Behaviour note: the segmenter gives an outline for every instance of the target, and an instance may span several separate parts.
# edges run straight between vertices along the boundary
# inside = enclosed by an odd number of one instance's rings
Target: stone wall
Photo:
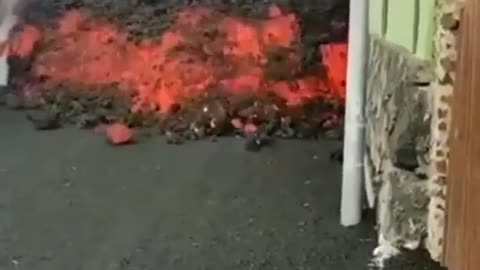
[[[449,136],[451,132],[451,101],[454,94],[454,86],[457,55],[457,37],[461,24],[461,12],[465,0],[436,0],[432,2],[422,0],[426,6],[433,7],[432,12],[425,12],[424,21],[433,21],[435,30],[433,38],[425,36],[423,42],[433,41],[433,54],[421,57],[408,46],[399,47],[391,44],[384,40],[395,40],[385,35],[385,18],[375,20],[380,22],[371,33],[377,33],[381,38],[371,38],[368,73],[366,116],[367,149],[365,157],[367,187],[373,186],[378,204],[378,216],[380,239],[398,247],[415,248],[421,244],[423,239],[432,259],[439,261],[443,259],[446,216],[447,182],[449,151]],[[392,3],[384,0],[372,0],[377,11],[371,14],[379,16],[390,16],[384,7]],[[434,14],[434,18],[427,18],[430,14]],[[456,181],[450,176],[449,181]]]
[[[368,68],[366,106],[366,141],[367,147],[365,156],[366,170],[366,182],[374,187],[377,204],[380,239],[396,246],[412,249],[419,247],[427,233],[427,221],[429,198],[428,186],[430,158],[430,125],[432,108],[430,100],[431,88],[430,84],[433,80],[433,70],[431,62],[421,60],[406,50],[383,40],[371,37]]]

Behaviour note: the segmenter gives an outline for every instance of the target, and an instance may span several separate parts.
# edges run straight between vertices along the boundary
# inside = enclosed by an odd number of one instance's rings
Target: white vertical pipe
[[[343,175],[342,184],[341,213],[341,224],[344,226],[351,226],[359,224],[361,219],[363,184],[364,124],[364,105],[366,81],[366,62],[368,55],[368,0],[350,0],[349,30],[348,41],[348,58],[347,71],[346,94],[345,128],[344,147]]]
[[[17,22],[17,17],[14,13],[16,4],[17,4],[17,0],[0,0],[0,48],[6,44],[8,40],[11,30]],[[0,86],[4,86],[8,84],[9,67],[7,61],[8,52],[4,50],[0,50]]]

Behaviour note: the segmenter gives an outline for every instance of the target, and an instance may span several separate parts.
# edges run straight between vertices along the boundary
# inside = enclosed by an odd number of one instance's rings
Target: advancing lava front
[[[300,5],[258,1],[197,1],[109,1],[60,1],[36,1],[22,7],[20,24],[8,43],[4,45],[12,69],[9,88],[2,100],[10,109],[29,109],[29,118],[37,129],[53,129],[69,123],[88,128],[108,127],[104,130],[122,130],[121,136],[105,132],[112,143],[119,144],[133,141],[130,128],[166,135],[169,143],[181,143],[185,141],[231,134],[247,136],[247,150],[257,150],[275,137],[304,138],[316,137],[326,129],[341,126],[345,91],[347,10],[345,1],[306,1]]]

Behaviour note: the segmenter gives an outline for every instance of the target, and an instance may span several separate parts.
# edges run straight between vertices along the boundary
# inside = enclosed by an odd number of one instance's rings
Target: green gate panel
[[[415,36],[417,27],[416,14],[416,8],[417,0],[388,0],[388,12],[386,38],[388,41],[401,46],[413,53],[415,48],[416,44]],[[423,1],[425,0],[418,0]]]
[[[369,33],[381,37],[385,35],[387,20],[386,12],[387,10],[387,0],[370,0],[369,3]]]
[[[421,58],[427,60],[431,59],[433,56],[433,39],[435,28],[435,0],[419,0],[419,11],[418,30],[418,34],[416,48],[416,55]]]

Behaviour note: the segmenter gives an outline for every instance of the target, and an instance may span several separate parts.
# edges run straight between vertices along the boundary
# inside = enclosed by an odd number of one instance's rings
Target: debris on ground
[[[106,135],[109,142],[114,145],[122,145],[129,144],[134,142],[134,132],[128,127],[124,124],[119,123],[115,123],[106,127]]]
[[[27,113],[27,118],[32,124],[36,130],[52,130],[60,128],[61,126],[58,114],[57,113],[45,110],[33,110],[28,112]]]

